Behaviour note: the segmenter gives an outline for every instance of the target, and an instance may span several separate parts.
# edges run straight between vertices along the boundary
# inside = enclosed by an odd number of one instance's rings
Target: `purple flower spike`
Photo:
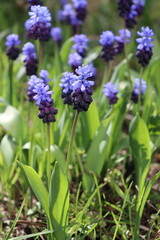
[[[119,32],[119,36],[115,36],[116,43],[114,47],[115,49],[115,54],[118,54],[122,52],[124,48],[124,44],[126,43],[130,43],[131,33],[128,29],[121,29],[117,32]]]
[[[86,55],[86,50],[88,46],[89,39],[88,38],[85,34],[76,34],[73,39],[74,45],[72,47],[73,50],[77,51],[77,53],[81,55],[83,57],[87,56]]]
[[[77,14],[77,18],[82,21],[84,21],[86,17],[87,13],[86,7],[88,4],[86,0],[72,0],[74,8],[75,8]]]
[[[142,32],[137,31],[139,32],[136,33],[142,38],[137,38],[136,41],[138,43],[136,56],[137,56],[138,59],[140,64],[144,67],[145,66],[148,64],[152,56],[152,49],[154,45],[151,43],[155,40],[152,38],[154,35],[154,34],[152,30],[147,26],[148,27],[143,27],[141,28]]]
[[[77,53],[72,53],[69,55],[69,59],[68,62],[69,66],[71,66],[74,72],[76,68],[82,64],[82,57]]]
[[[38,5],[37,6],[35,5],[36,6],[31,6],[30,12],[29,13],[30,19],[29,19],[25,22],[25,26],[27,33],[28,38],[39,39],[42,41],[48,41],[49,37],[50,37],[51,25],[51,15],[47,7],[42,6]]]
[[[115,85],[110,82],[108,82],[108,83],[104,85],[104,89],[102,91],[107,98],[108,98],[109,102],[110,105],[111,103],[111,105],[116,103],[118,100],[118,99],[117,95],[118,91],[116,87],[116,85]]]
[[[101,58],[105,60],[104,61],[108,62],[108,61],[112,60],[115,54],[115,51],[113,43],[114,43],[115,39],[115,38],[114,34],[110,31],[104,31],[100,36],[100,41],[99,41],[102,46],[101,54]]]
[[[61,43],[62,39],[62,29],[58,27],[55,27],[51,29],[51,36],[53,40],[54,41],[58,43],[59,45]]]
[[[62,89],[62,97],[64,104],[72,105],[72,99],[71,94],[73,90],[73,84],[77,79],[78,77],[72,73],[67,72],[65,73],[64,73],[61,79],[61,83],[59,85]]]
[[[21,40],[20,42],[19,37],[17,34],[11,34],[9,35],[8,35],[6,39],[5,46],[7,47],[6,52],[6,53],[9,58],[9,59],[14,60],[16,60],[19,55],[20,51],[19,47],[18,49],[17,46],[21,44]]]
[[[23,55],[27,56],[26,57],[24,60],[24,64],[26,68],[26,73],[28,76],[35,75],[37,71],[37,62],[38,64],[36,53],[35,48],[33,44],[29,42],[25,43],[22,49]]]
[[[136,78],[135,80],[134,89],[131,96],[131,100],[135,103],[138,103],[139,94],[141,93],[141,100],[143,100],[143,96],[146,91],[147,87],[147,86],[146,82],[142,79]]]

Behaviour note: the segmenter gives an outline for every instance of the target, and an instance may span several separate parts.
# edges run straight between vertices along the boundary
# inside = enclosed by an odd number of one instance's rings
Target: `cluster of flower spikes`
[[[132,90],[131,99],[134,103],[138,103],[139,95],[140,93],[141,95],[141,99],[139,100],[143,100],[143,96],[146,91],[147,86],[145,81],[142,79],[136,78],[135,80],[134,89],[133,92]]]
[[[24,64],[26,69],[26,73],[28,76],[35,75],[37,72],[37,65],[38,61],[37,59],[36,52],[35,48],[33,44],[29,42],[25,43],[22,49],[23,55],[25,55],[26,56],[24,60]]]
[[[45,70],[41,70],[40,74],[39,74],[41,78],[39,78],[36,76],[35,75],[31,76],[29,84],[30,90],[30,94],[32,91],[32,100],[36,101],[36,105],[38,106],[39,110],[38,116],[41,120],[42,118],[43,123],[46,123],[55,122],[55,116],[58,112],[58,111],[54,106],[54,102],[52,98],[51,97],[53,93],[50,89],[49,85],[47,84],[50,79],[48,77],[48,72]]]
[[[104,93],[105,97],[107,97],[109,101],[109,104],[112,105],[116,103],[117,103],[118,99],[117,95],[118,93],[118,89],[117,91],[116,85],[110,82],[109,82],[105,84],[104,83],[104,87],[102,91]]]
[[[51,25],[51,15],[47,7],[38,5],[33,5],[35,6],[31,6],[29,13],[30,18],[25,22],[25,28],[27,32],[27,37],[29,38],[38,39],[42,41],[48,41],[50,37]]]
[[[125,21],[125,24],[127,28],[133,28],[136,23],[136,17],[141,14],[142,14],[145,3],[145,0],[118,0],[117,5],[118,3],[119,16],[123,17]]]
[[[21,40],[20,42],[19,37],[17,34],[12,34],[8,35],[6,39],[5,46],[7,47],[6,52],[7,55],[10,60],[16,60],[18,58],[20,51],[20,50],[17,46],[21,44]]]
[[[76,75],[72,73],[65,73],[62,78],[61,81],[60,87],[62,87],[62,97],[65,103],[72,105],[74,110],[76,110],[80,112],[83,111],[87,111],[91,102],[92,102],[92,91],[91,86],[93,86],[95,82],[91,80],[94,79],[94,74],[95,74],[92,68],[94,66],[86,65],[87,66],[83,65],[77,68],[75,72],[76,72]]]
[[[101,54],[101,58],[105,61],[107,62],[113,59],[115,55],[122,52],[124,48],[124,44],[130,42],[131,34],[131,32],[127,29],[122,29],[120,30],[119,31],[119,36],[115,36],[111,31],[104,31],[100,36],[100,41],[99,41],[102,46]]]
[[[29,7],[33,6],[34,5],[38,5],[42,6],[42,1],[40,0],[28,0]]]
[[[54,42],[56,42],[60,47],[62,40],[62,29],[59,27],[55,27],[51,29],[51,36]]]
[[[144,67],[148,64],[151,58],[153,53],[152,54],[152,49],[154,45],[151,43],[155,40],[152,38],[154,35],[154,34],[152,30],[147,26],[148,27],[143,27],[141,28],[142,32],[139,32],[138,30],[137,35],[141,36],[139,37],[141,38],[137,38],[136,41],[138,44],[137,48],[136,57],[138,58],[138,62]]]

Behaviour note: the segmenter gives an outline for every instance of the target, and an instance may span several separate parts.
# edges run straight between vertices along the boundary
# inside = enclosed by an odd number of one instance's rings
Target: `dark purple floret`
[[[75,8],[77,19],[82,20],[80,21],[84,21],[86,17],[87,13],[87,9],[86,8],[87,4],[88,4],[86,0],[72,0],[74,8]]]
[[[20,51],[20,49],[16,47],[12,46],[14,47],[9,47],[6,49],[6,53],[9,58],[9,59],[14,60],[16,60],[18,58]]]
[[[41,104],[39,106],[39,112],[38,116],[41,120],[42,118],[43,123],[55,122],[56,121],[55,118],[54,114],[55,116],[58,112],[58,111],[54,106],[54,104],[53,99],[51,102],[45,101],[46,102],[41,102]]]
[[[27,60],[28,59],[24,60],[24,64],[26,69],[26,74],[29,76],[36,74],[38,69],[37,64],[38,64],[38,60],[33,57],[31,57],[31,58]]]
[[[111,60],[113,60],[113,59],[115,55],[115,49],[113,45],[108,45],[110,46],[103,46],[102,50],[101,51],[100,57],[105,61],[107,62]]]
[[[39,23],[35,23],[34,26],[33,24],[27,33],[27,37],[29,38],[36,39],[34,40],[40,39],[42,41],[48,41],[50,37],[51,27],[46,26],[46,24],[42,22],[37,22]]]
[[[34,5],[38,5],[42,6],[42,1],[40,0],[28,0],[29,5],[30,7]]]
[[[131,7],[133,4],[133,0],[118,0],[117,3],[119,12],[119,16],[122,16],[120,17],[126,18],[130,12],[131,11]]]
[[[84,92],[82,92],[80,88],[78,88],[74,91],[72,92],[71,97],[72,95],[73,109],[78,111],[80,112],[83,111],[87,111],[89,107],[89,106],[93,100],[92,99],[91,94],[92,96],[92,92],[91,88],[88,88],[88,86]]]
[[[150,61],[153,54],[151,47],[149,51],[148,49],[146,52],[146,49],[138,50],[136,53],[136,57],[138,58],[138,62],[144,67],[149,64],[149,60]]]
[[[61,94],[63,101],[64,104],[72,105],[72,99],[71,95],[72,91],[70,90],[66,93],[62,92],[62,96]]]

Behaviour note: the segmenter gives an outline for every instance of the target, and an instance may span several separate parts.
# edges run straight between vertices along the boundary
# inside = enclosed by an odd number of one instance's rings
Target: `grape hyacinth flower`
[[[51,96],[53,93],[53,92],[48,90],[50,89],[49,85],[45,85],[44,83],[40,83],[35,86],[34,91],[37,94],[34,96],[34,100],[36,100],[36,105],[38,105],[40,111],[38,115],[39,118],[42,119],[43,123],[46,123],[55,122],[55,116],[58,112],[58,111],[54,106],[54,102]]]
[[[24,45],[22,49],[23,55],[27,56],[26,57],[24,60],[24,64],[26,69],[26,73],[28,76],[35,75],[37,71],[37,62],[38,64],[36,53],[35,47],[32,43],[28,42],[25,44]]]
[[[41,70],[39,74],[39,76],[42,78],[38,78],[36,75],[32,75],[29,80],[28,82],[29,88],[28,86],[28,91],[27,95],[29,99],[30,102],[33,102],[34,100],[35,92],[33,91],[36,85],[40,83],[42,83],[46,85],[47,85],[47,83],[51,80],[48,78],[49,74],[47,70]]]
[[[76,71],[75,71],[78,77],[76,81],[72,83],[73,89],[72,95],[71,93],[72,99],[73,109],[78,111],[79,112],[83,111],[87,111],[91,102],[92,102],[92,91],[91,86],[95,85],[94,84],[94,81],[88,80],[92,78],[93,74],[94,73],[90,71],[90,67],[87,65],[82,65],[77,68]]]
[[[107,98],[108,98],[110,106],[111,105],[112,105],[116,103],[117,103],[118,99],[117,95],[118,91],[115,84],[113,84],[110,82],[109,82],[104,85],[104,89],[102,91]]]
[[[141,28],[142,32],[139,32],[138,30],[137,34],[141,37],[139,38],[137,38],[136,41],[138,43],[136,57],[138,58],[138,62],[144,67],[148,64],[151,58],[153,53],[152,54],[152,49],[154,45],[151,43],[155,40],[152,38],[154,35],[154,34],[152,30],[147,26],[148,27],[143,27]]]
[[[79,54],[75,52],[76,53],[71,53],[69,56],[69,58],[68,63],[70,67],[71,65],[73,72],[74,72],[76,68],[80,66],[82,63],[82,58]]]
[[[51,29],[51,36],[54,42],[55,41],[59,46],[61,44],[62,38],[62,29],[58,27],[55,27]]]
[[[131,100],[135,103],[138,103],[139,95],[140,93],[141,95],[141,99],[142,101],[142,97],[146,91],[147,86],[145,81],[142,79],[136,78],[135,81],[134,89],[131,96]]]
[[[84,21],[86,17],[87,13],[87,9],[86,8],[87,4],[88,4],[86,0],[72,0],[74,8],[75,8],[77,14],[77,18],[82,21]]]
[[[42,5],[42,1],[40,0],[28,0],[29,6],[30,7],[34,5]]]
[[[127,28],[133,28],[136,23],[137,23],[135,18],[136,18],[137,15],[138,17],[138,13],[136,9],[136,5],[134,3],[131,7],[130,12],[126,17],[125,20],[125,24]]]
[[[63,7],[63,9],[58,11],[58,19],[63,22],[67,22],[65,23],[72,25],[74,22],[76,18],[76,13],[72,5],[70,4],[65,4]]]
[[[130,43],[131,33],[128,29],[121,29],[117,32],[119,32],[119,36],[115,36],[116,43],[115,46],[115,53],[118,54],[122,52],[124,48],[124,44],[126,43]]]
[[[127,17],[131,10],[131,6],[133,5],[133,0],[117,0],[117,3],[119,12],[119,16],[123,17],[125,19]]]
[[[62,89],[62,97],[64,104],[72,105],[72,99],[71,94],[73,90],[73,88],[72,84],[76,81],[78,77],[72,73],[67,72],[65,73],[64,73],[61,79],[61,83],[59,85]]]
[[[100,36],[100,41],[99,41],[102,46],[101,54],[101,58],[105,60],[104,61],[108,62],[108,61],[112,60],[115,54],[114,46],[113,44],[115,40],[115,38],[114,34],[110,31],[104,31]]]
[[[87,56],[86,55],[86,50],[88,46],[89,39],[88,38],[85,34],[76,34],[73,38],[74,46],[73,44],[72,49],[76,51],[77,53],[83,57]]]
[[[7,47],[6,52],[7,55],[9,59],[14,60],[16,60],[18,58],[20,51],[19,47],[18,49],[17,46],[21,44],[21,40],[20,42],[19,37],[17,34],[11,34],[9,35],[8,35],[6,39],[5,46]]]
[[[133,0],[134,5],[136,6],[136,10],[139,16],[140,15],[141,15],[143,11],[145,4],[145,0]]]
[[[50,37],[51,25],[51,15],[47,7],[38,5],[37,6],[35,5],[36,6],[31,6],[31,8],[29,14],[30,18],[25,22],[25,26],[27,33],[27,35],[29,38],[38,39],[42,41],[48,41]]]

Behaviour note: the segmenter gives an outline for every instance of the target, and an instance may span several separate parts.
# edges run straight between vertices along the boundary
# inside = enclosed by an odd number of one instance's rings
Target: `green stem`
[[[44,42],[43,41],[39,41],[39,70],[41,70],[43,66],[43,62],[44,52]]]
[[[106,66],[105,67],[103,78],[100,88],[98,100],[100,100],[102,94],[102,90],[104,86],[104,84],[108,82],[110,77],[112,67],[112,63],[111,62],[107,62]]]
[[[67,157],[65,169],[65,174],[68,175],[68,168],[71,161],[72,148],[73,144],[74,136],[76,127],[79,114],[78,110],[75,115],[74,121],[73,124],[70,138],[68,150],[67,155]]]
[[[48,148],[47,146],[48,149],[47,154],[48,152],[47,157],[47,174],[48,188],[49,189],[50,180],[51,174],[50,158],[50,123],[47,123],[47,144]]]
[[[12,95],[13,89],[13,62],[14,61],[10,60],[9,67],[9,102],[11,106],[12,104],[12,102],[13,98],[12,100],[13,93]]]
[[[140,84],[139,88],[138,101],[138,110],[140,116],[141,108],[141,97],[142,93],[141,95],[142,82],[143,70],[142,66],[140,72]]]

